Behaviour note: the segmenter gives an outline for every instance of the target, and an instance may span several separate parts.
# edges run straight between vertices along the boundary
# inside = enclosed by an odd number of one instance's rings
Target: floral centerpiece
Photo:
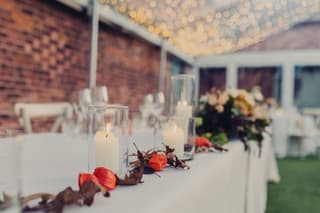
[[[246,151],[248,148],[248,141],[253,140],[258,142],[259,147],[262,147],[263,135],[270,122],[270,118],[268,106],[259,89],[256,88],[250,93],[245,90],[241,90],[229,89],[222,91],[213,88],[209,93],[201,96],[197,114],[197,133],[201,136],[206,138],[213,142],[226,143],[231,139],[238,138],[244,143]]]

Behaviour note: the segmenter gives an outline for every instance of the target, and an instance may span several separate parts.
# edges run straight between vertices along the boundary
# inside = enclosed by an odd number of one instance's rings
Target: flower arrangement
[[[270,122],[270,117],[267,103],[265,101],[262,94],[258,88],[254,88],[250,93],[245,90],[241,90],[229,89],[222,91],[213,88],[209,93],[203,95],[200,99],[197,115],[197,132],[199,135],[208,139],[212,142],[217,142],[222,144],[226,143],[233,138],[239,138],[244,143],[246,151],[248,148],[248,141],[253,140],[258,142],[259,147],[261,147],[263,139],[263,133],[266,132],[266,128]]]

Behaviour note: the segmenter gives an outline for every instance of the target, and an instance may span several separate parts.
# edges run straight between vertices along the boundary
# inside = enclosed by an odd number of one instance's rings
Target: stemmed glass
[[[108,103],[108,95],[107,88],[104,86],[99,86],[97,87],[91,88],[91,98],[92,104],[96,106],[99,105],[103,105]]]
[[[87,133],[88,114],[88,107],[91,105],[92,101],[91,94],[91,90],[88,88],[84,88],[86,89],[81,89],[78,94],[78,105],[74,105],[74,109],[77,117],[77,127],[79,128],[78,132],[81,133]]]
[[[102,106],[108,103],[108,95],[107,88],[104,86],[100,86],[89,89],[91,88],[86,88],[79,91],[78,100],[79,108],[76,108],[75,111],[78,117],[78,122],[81,123],[81,130],[83,130],[79,132],[87,132],[88,117],[89,111],[88,112],[89,106]]]
[[[149,150],[158,150],[162,147],[161,140],[161,135],[159,134],[161,125],[161,115],[163,111],[164,105],[164,97],[163,93],[156,93],[155,97],[151,94],[147,94],[144,98],[143,104],[139,107],[140,113],[139,115],[134,117],[132,124],[132,134],[130,138],[131,143],[130,144],[130,152],[133,153],[137,150],[135,148],[133,145],[133,141],[137,144],[139,148],[146,151]]]
[[[155,104],[155,115],[159,117],[163,112],[164,108],[165,100],[164,94],[161,92],[158,93],[154,96],[156,96],[155,101],[156,99]]]
[[[89,88],[86,88],[79,91],[78,101],[79,105],[81,111],[83,112],[87,111],[87,107],[91,104],[92,100],[91,99],[91,92]]]

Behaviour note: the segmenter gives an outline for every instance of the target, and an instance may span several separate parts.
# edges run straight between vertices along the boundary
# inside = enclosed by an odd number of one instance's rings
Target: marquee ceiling
[[[160,36],[166,39],[175,46],[187,53],[194,56],[213,54],[218,54],[235,51],[256,43],[275,33],[285,30],[294,25],[300,22],[308,19],[320,11],[320,0],[99,0],[105,5],[106,9],[110,8],[128,17],[137,23],[143,26],[150,32]]]

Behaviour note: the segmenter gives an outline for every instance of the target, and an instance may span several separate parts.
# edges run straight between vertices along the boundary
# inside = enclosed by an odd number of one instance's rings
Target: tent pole
[[[281,103],[283,108],[286,109],[291,109],[289,108],[293,107],[294,97],[294,90],[295,68],[293,63],[287,62],[282,65],[282,78],[283,78],[282,82],[282,86]]]
[[[165,42],[162,42],[160,52],[160,66],[159,77],[158,88],[158,92],[163,92],[164,94],[164,81],[166,72],[167,58],[167,50],[165,44]]]
[[[237,65],[233,64],[229,64],[227,67],[226,76],[226,88],[234,88],[234,89],[238,88],[238,69]]]
[[[200,82],[200,70],[198,65],[196,64],[198,63],[193,63],[192,67],[193,73],[194,74],[196,78],[195,91],[195,101],[197,107],[198,105],[199,98],[200,86],[199,88]]]
[[[96,86],[96,78],[98,55],[98,44],[99,24],[99,8],[98,3],[94,0],[90,0],[90,10],[89,10],[91,15],[90,24],[91,35],[90,40],[90,49],[89,68],[89,87],[92,88]]]

